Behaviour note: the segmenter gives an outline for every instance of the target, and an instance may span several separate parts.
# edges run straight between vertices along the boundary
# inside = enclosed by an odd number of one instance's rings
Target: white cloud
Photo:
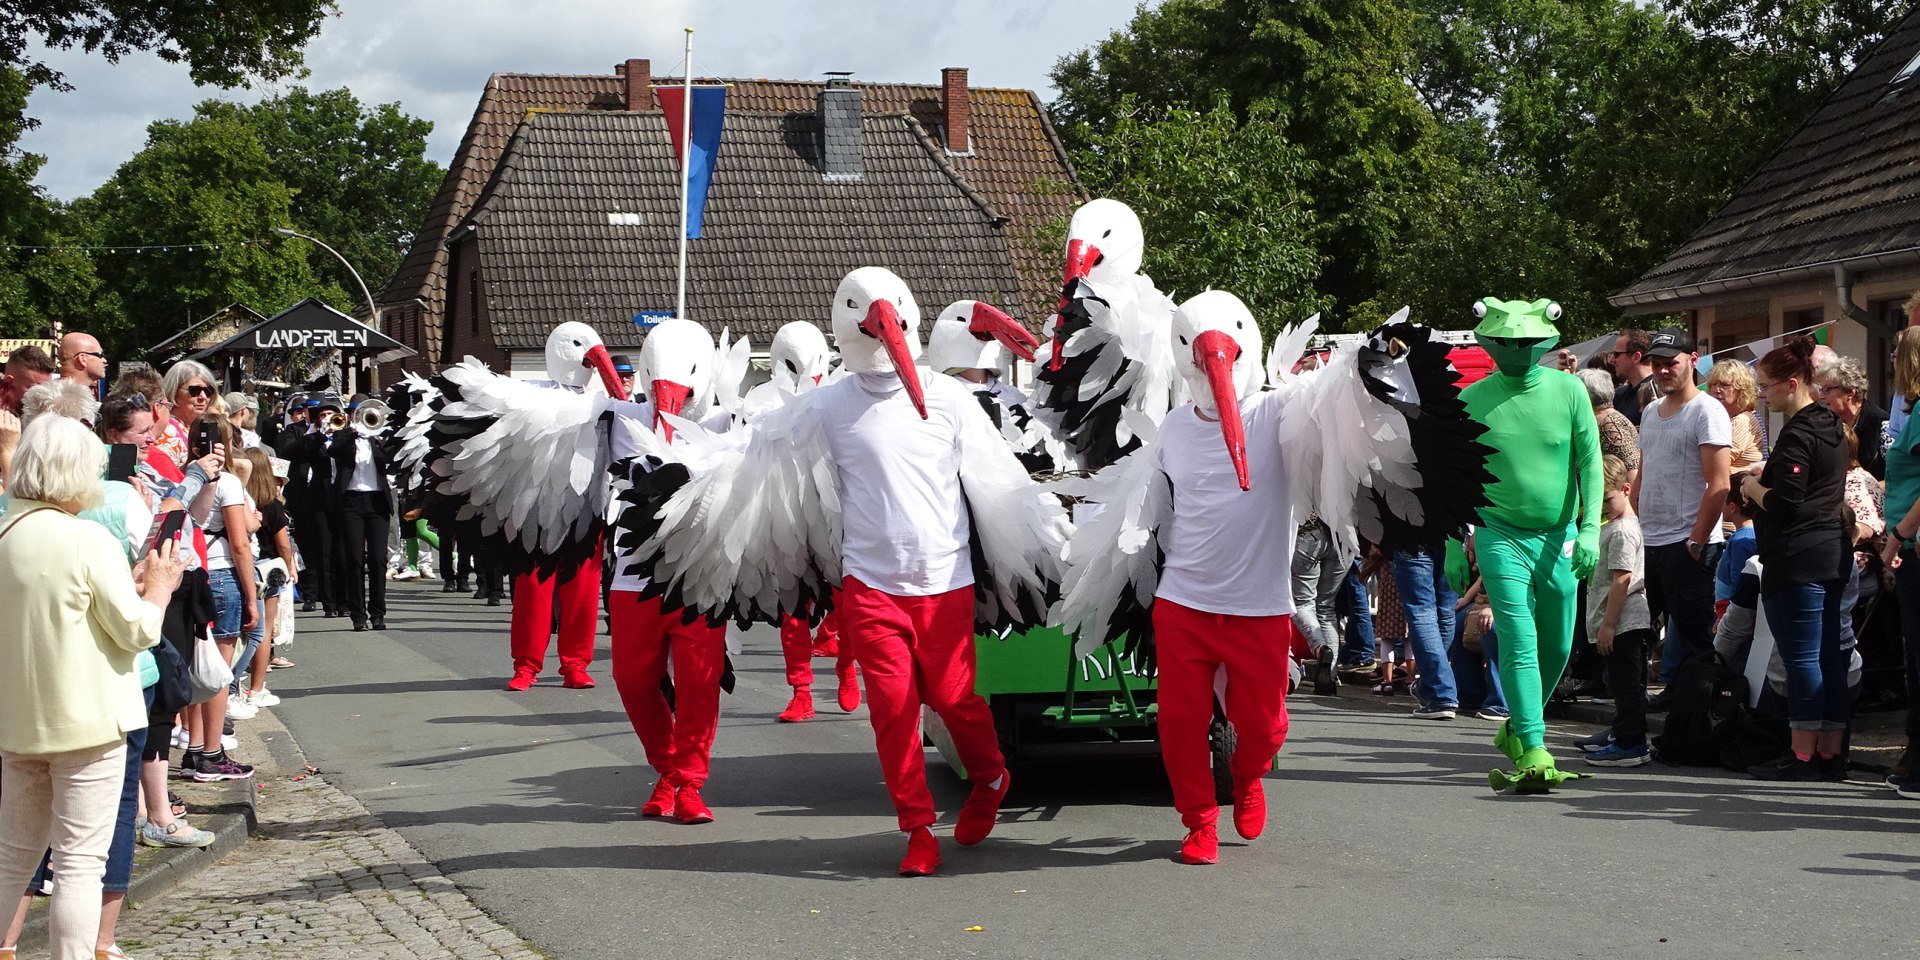
[[[1043,3],[978,0],[920,3],[891,0],[650,0],[639,4],[604,0],[533,4],[518,0],[341,0],[341,12],[306,49],[309,88],[348,87],[365,103],[399,102],[407,113],[434,121],[428,156],[447,163],[492,72],[605,73],[627,57],[648,57],[657,76],[677,72],[683,50],[683,26],[694,26],[696,74],[812,80],[828,70],[853,70],[858,80],[935,82],[943,66],[968,66],[974,85],[1037,89],[1051,99],[1047,75],[1058,57],[1090,45],[1126,23],[1135,8],[1132,0],[1049,0]],[[234,92],[194,87],[183,68],[140,53],[116,63],[67,51],[47,56],[77,89],[68,93],[40,92],[28,108],[43,124],[24,138],[22,147],[50,158],[38,181],[56,197],[70,199],[90,193],[144,143],[146,125],[157,119],[189,117],[194,104],[216,96],[250,103],[281,88],[269,85]]]

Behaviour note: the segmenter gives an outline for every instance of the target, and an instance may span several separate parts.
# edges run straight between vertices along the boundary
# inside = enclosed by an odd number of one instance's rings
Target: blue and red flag
[[[686,86],[661,84],[655,89],[666,120],[677,162],[687,171],[688,193],[686,236],[693,239],[701,236],[704,207],[720,143],[725,107],[726,85],[696,85],[691,88],[690,137],[683,125]],[[683,144],[689,155],[682,155]]]

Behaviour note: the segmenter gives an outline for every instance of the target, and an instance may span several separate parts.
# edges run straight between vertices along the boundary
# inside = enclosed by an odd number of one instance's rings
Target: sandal
[[[174,791],[168,790],[168,802],[174,818],[178,819],[186,814],[187,810],[187,806],[181,798]]]
[[[287,669],[296,666],[293,662],[281,656],[274,656],[269,661],[268,665],[270,669]]]

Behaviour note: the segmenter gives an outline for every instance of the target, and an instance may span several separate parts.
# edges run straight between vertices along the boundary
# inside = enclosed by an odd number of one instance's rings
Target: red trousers
[[[839,621],[841,616],[839,608],[839,591],[836,592],[834,609],[824,616],[818,628],[817,634],[810,630],[805,619],[792,616],[783,617],[779,628],[788,686],[796,688],[811,687],[814,675],[811,662],[813,647],[837,642],[840,637]],[[837,665],[843,666],[854,659],[850,643],[838,643]]]
[[[721,678],[725,663],[725,627],[709,627],[703,619],[685,625],[680,610],[664,610],[659,599],[642,599],[637,592],[613,590],[608,604],[612,619],[612,676],[630,721],[643,746],[647,761],[663,779],[677,786],[703,787],[709,774],[710,754],[717,732]],[[674,685],[674,704],[671,710],[660,687],[671,656]]]
[[[1162,598],[1155,600],[1152,613],[1158,654],[1158,721],[1164,764],[1172,786],[1175,806],[1188,830],[1216,822],[1218,813],[1211,770],[1208,729],[1212,719],[1215,675],[1223,664],[1227,674],[1226,716],[1234,727],[1238,742],[1229,766],[1236,782],[1260,778],[1270,769],[1273,757],[1283,745],[1288,727],[1285,694],[1289,676],[1288,657],[1297,631],[1288,615],[1253,617],[1205,613]]]
[[[866,682],[866,694],[883,776],[895,806],[900,830],[909,831],[935,823],[936,814],[927,784],[919,715],[923,703],[942,719],[974,784],[992,783],[1004,773],[1005,765],[987,702],[974,691],[975,663],[973,624],[974,588],[970,586],[934,596],[895,596],[875,589],[847,576],[840,597],[842,644],[851,643]]]
[[[592,663],[599,608],[601,569],[599,556],[596,551],[564,580],[558,575],[542,578],[530,573],[515,575],[511,610],[510,645],[515,670],[528,670],[537,676],[543,668],[557,602],[559,610],[558,650],[561,670],[586,669]]]

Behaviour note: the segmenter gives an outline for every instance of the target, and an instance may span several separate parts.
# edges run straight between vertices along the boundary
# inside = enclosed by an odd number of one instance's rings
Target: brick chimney
[[[624,79],[624,109],[628,111],[649,111],[655,109],[655,101],[651,83],[650,59],[631,58],[615,66],[615,73]]]
[[[968,81],[968,67],[950,67],[942,69],[942,118],[946,147],[949,153],[960,154],[971,154],[970,137],[970,107]]]

